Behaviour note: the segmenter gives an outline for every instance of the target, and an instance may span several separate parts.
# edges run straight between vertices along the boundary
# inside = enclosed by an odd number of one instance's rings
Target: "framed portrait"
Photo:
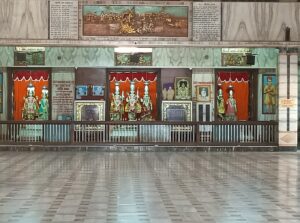
[[[192,89],[191,78],[189,77],[175,77],[175,99],[178,100],[191,100],[192,96]]]
[[[192,102],[190,101],[162,101],[162,121],[178,121],[192,121]]]
[[[277,97],[277,79],[275,74],[263,74],[262,77],[262,113],[265,114],[274,114],[276,113],[277,103],[276,99]]]
[[[95,86],[95,84],[92,88],[92,95],[95,96],[104,96],[104,92],[105,86]]]
[[[209,85],[199,85],[197,86],[196,87],[196,97],[197,101],[202,102],[207,102],[211,100],[211,86]]]
[[[75,101],[74,104],[75,109],[74,116],[76,121],[92,121],[90,122],[97,121],[104,121],[105,119],[105,101],[93,101],[81,100],[79,101]],[[100,129],[104,127],[104,126],[100,125],[102,126],[96,126],[98,127],[92,126],[91,126],[87,128],[96,129]],[[76,124],[76,130],[80,128],[79,124],[78,127]]]
[[[81,99],[82,96],[87,96],[88,94],[88,86],[86,85],[77,85],[76,88],[76,99]]]

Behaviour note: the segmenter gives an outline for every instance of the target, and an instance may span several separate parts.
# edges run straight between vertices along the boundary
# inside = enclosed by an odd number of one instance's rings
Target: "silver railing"
[[[197,122],[101,122],[51,121],[46,122],[36,121],[26,122],[0,121],[0,144],[4,145],[15,144],[45,144],[49,145],[53,144],[62,145],[93,144],[97,145],[104,144],[147,144],[164,145],[168,144],[173,145],[227,145],[278,145],[278,124],[274,122],[205,122],[201,123]]]

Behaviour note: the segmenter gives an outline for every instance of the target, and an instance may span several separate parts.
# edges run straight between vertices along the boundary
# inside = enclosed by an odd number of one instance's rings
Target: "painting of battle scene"
[[[188,6],[134,6],[116,5],[112,6],[96,5],[85,5],[83,8],[83,36],[134,36],[177,37],[188,37]]]

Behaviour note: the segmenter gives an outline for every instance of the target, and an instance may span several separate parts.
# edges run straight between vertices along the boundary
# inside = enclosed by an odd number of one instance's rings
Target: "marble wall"
[[[152,67],[193,68],[217,68],[222,67],[221,62],[221,48],[173,47],[175,48],[153,48],[153,63]],[[86,47],[46,47],[45,54],[45,66],[48,67],[114,67],[114,48],[104,47],[100,48]],[[276,68],[278,60],[278,49],[272,48],[255,48],[251,51],[256,55],[255,65],[248,67],[251,68]],[[13,66],[14,62],[13,55],[14,57],[14,47],[0,47],[0,65],[6,67]]]
[[[54,47],[52,48],[46,48],[46,56],[45,66],[56,67],[102,67],[100,66],[106,67],[110,67],[114,66],[114,48],[95,48],[73,47],[75,48],[69,47]]]
[[[285,31],[286,27],[290,27],[290,37],[291,41],[300,41],[300,3],[276,3],[254,2],[255,3],[247,2],[229,2],[227,3],[222,3],[223,16],[222,23],[222,36],[224,41],[285,41]]]
[[[0,0],[0,38],[15,39],[48,39],[48,0]]]
[[[297,90],[298,86],[298,54],[294,53],[280,53],[279,60],[279,110],[278,114],[279,126],[279,147],[296,147],[297,145],[298,117],[298,104],[297,106],[298,92]]]

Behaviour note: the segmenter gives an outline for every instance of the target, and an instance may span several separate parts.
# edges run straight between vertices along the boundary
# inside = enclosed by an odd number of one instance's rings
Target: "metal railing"
[[[49,121],[45,122],[37,121],[0,121],[0,144],[4,145],[8,145],[12,144],[17,145],[29,144],[48,145],[56,144],[57,145],[78,145],[82,144],[89,145],[114,144],[141,144],[164,145],[183,145],[187,146],[212,145],[278,145],[278,126],[277,122],[204,122],[201,123],[197,122],[113,122],[109,121],[95,122],[59,121]]]

